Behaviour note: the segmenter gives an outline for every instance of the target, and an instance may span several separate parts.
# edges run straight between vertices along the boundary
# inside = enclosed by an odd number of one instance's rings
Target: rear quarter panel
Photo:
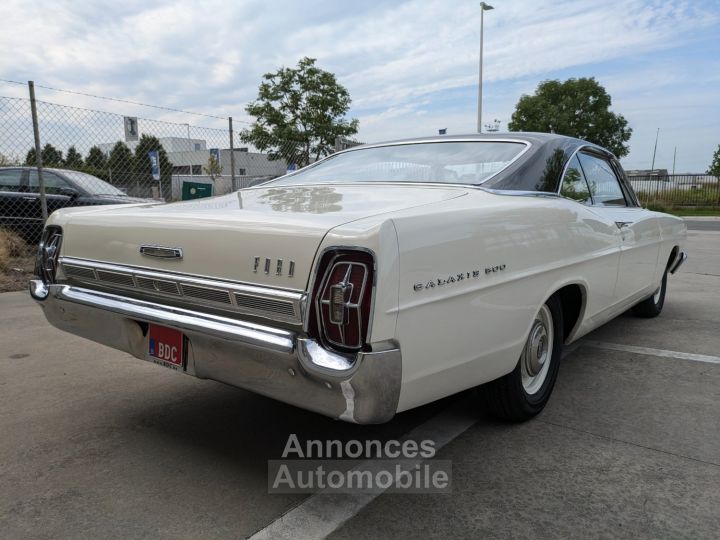
[[[516,364],[537,310],[548,297],[565,285],[578,284],[585,295],[581,319],[588,318],[612,306],[619,252],[619,237],[616,226],[603,221],[581,204],[557,197],[503,196],[473,189],[466,197],[427,207],[421,212],[402,212],[393,217],[399,244],[399,286],[397,333],[403,356],[403,382],[399,410],[405,410],[497,378],[511,371]]]
[[[659,282],[666,267],[676,247],[681,251],[685,251],[685,247],[687,235],[687,227],[685,221],[681,218],[666,213],[654,212],[660,229],[660,245],[659,262],[654,281]]]

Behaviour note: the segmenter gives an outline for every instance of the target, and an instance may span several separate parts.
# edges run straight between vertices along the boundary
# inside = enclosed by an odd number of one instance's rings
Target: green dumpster
[[[183,181],[182,186],[182,200],[187,200],[208,197],[212,196],[213,189],[213,185],[208,183],[204,183]]]

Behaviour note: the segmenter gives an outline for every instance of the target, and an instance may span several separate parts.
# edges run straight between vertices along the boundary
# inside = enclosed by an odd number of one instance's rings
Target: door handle
[[[22,200],[30,201],[34,201],[38,199],[38,197],[34,196],[24,196],[23,195]]]
[[[626,228],[634,222],[624,221],[615,221],[616,226],[620,229]]]

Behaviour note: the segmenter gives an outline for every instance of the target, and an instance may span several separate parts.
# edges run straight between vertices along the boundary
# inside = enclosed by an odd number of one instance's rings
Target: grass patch
[[[720,204],[720,184],[711,184],[695,189],[683,189],[675,187],[663,186],[658,192],[648,191],[637,191],[636,194],[639,200],[648,205],[657,204],[670,208],[676,208],[688,205],[696,207],[718,207]]]
[[[679,217],[698,216],[720,216],[720,207],[716,206],[708,207],[670,207],[660,203],[655,202],[651,202],[643,206],[649,210],[667,213],[675,215]]]
[[[0,228],[0,292],[6,292],[26,289],[28,280],[32,277],[34,270],[35,246],[30,246],[17,234],[12,231]]]
[[[669,210],[667,212],[680,217],[697,216],[715,216],[720,217],[720,208],[716,207],[714,208],[674,208]]]

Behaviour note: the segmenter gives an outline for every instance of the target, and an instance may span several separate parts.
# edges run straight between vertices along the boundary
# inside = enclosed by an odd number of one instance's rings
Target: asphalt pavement
[[[697,217],[693,218],[684,218],[689,230],[719,231],[720,231],[720,217],[716,217],[700,218]]]
[[[237,538],[274,533],[299,539],[325,533],[334,538],[441,538],[524,537],[717,538],[720,522],[720,233],[690,229],[688,262],[670,279],[665,308],[659,319],[641,319],[625,314],[580,341],[565,356],[551,401],[540,417],[518,426],[490,420],[467,393],[403,414],[382,426],[357,426],[334,421],[216,382],[193,379],[51,328],[25,292],[0,294],[0,538]],[[439,433],[449,423],[437,458],[453,462],[451,494],[385,494],[365,499],[267,493],[267,460],[279,458],[291,433],[300,439],[389,440],[422,430]]]

